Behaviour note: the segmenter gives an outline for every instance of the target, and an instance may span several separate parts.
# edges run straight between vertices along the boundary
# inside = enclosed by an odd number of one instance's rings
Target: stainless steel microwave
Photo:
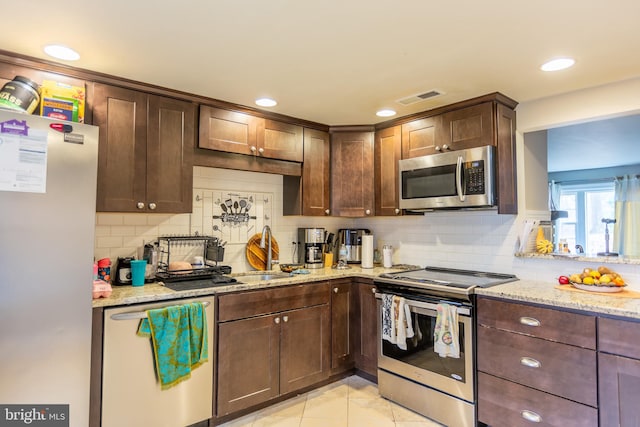
[[[399,160],[400,199],[399,208],[413,211],[422,211],[438,209],[462,209],[466,208],[487,209],[496,207],[495,176],[495,146],[483,146],[474,148]]]

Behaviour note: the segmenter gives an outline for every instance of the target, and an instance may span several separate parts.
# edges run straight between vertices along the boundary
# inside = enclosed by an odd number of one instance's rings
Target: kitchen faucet
[[[267,271],[272,269],[272,232],[269,226],[265,225],[262,230],[262,234],[260,242],[260,248],[265,248],[265,243],[267,232],[269,236],[268,241],[267,260],[265,268]]]

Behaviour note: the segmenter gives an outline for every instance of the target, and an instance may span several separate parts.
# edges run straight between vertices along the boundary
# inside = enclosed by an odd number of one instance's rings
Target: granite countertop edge
[[[357,277],[373,279],[381,274],[404,270],[407,266],[388,269],[377,267],[370,269],[364,269],[359,266],[353,266],[348,270],[340,270],[329,268],[310,270],[310,274],[296,274],[275,280],[253,280],[247,283],[240,283],[210,288],[180,291],[171,290],[160,283],[146,284],[140,287],[124,286],[113,286],[113,293],[109,298],[93,299],[93,308],[102,308],[196,297],[262,289],[336,279]],[[519,302],[531,303],[581,311],[591,314],[598,314],[640,319],[640,299],[619,297],[608,294],[573,292],[556,289],[555,284],[547,281],[519,280],[512,282],[487,288],[477,288],[475,291],[477,295],[504,299]],[[242,276],[266,272],[253,271],[245,273],[231,274],[242,282]],[[280,273],[280,271],[272,271],[271,273]]]
[[[640,319],[640,299],[615,296],[611,294],[578,292],[556,289],[556,284],[547,282],[530,280],[519,280],[517,281],[482,289],[476,289],[476,295],[505,299],[520,302],[532,303],[587,312],[589,314],[598,314]]]
[[[359,266],[351,266],[351,268],[343,270],[328,268],[309,270],[310,274],[295,274],[274,280],[252,280],[248,282],[232,284],[201,289],[175,291],[166,287],[160,282],[151,283],[138,287],[128,285],[120,286],[116,285],[112,286],[113,291],[110,297],[93,299],[93,308],[119,306],[153,302],[166,300],[187,298],[261,289],[344,278],[359,277],[372,279],[384,273],[405,270],[406,266],[388,269],[381,267],[366,269]],[[271,273],[279,275],[286,274],[276,270],[267,272],[263,271],[252,271],[244,273],[230,274],[241,282],[243,276],[254,275],[264,273]]]

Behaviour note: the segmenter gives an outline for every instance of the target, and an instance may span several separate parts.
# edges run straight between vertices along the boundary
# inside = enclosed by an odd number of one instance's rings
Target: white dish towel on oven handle
[[[460,352],[458,334],[458,315],[456,306],[443,303],[437,304],[437,314],[436,323],[434,331],[434,351],[442,357],[460,358]]]
[[[410,308],[406,303],[404,298],[392,295],[384,294],[382,298],[382,338],[397,346],[403,350],[407,350],[407,339],[413,337],[414,333]]]

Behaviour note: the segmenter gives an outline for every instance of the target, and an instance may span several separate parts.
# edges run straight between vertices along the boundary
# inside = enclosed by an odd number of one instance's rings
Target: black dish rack
[[[219,265],[217,263],[223,260],[224,252],[224,247],[219,245],[219,240],[217,237],[207,236],[188,236],[162,236],[158,238],[159,257],[158,268],[156,274],[156,278],[165,282],[172,282],[191,281],[205,279],[210,279],[225,274],[231,274],[231,266]],[[186,270],[179,270],[169,271],[169,265],[171,261],[171,255],[172,247],[179,246],[201,246],[202,254],[205,264],[204,266]]]

